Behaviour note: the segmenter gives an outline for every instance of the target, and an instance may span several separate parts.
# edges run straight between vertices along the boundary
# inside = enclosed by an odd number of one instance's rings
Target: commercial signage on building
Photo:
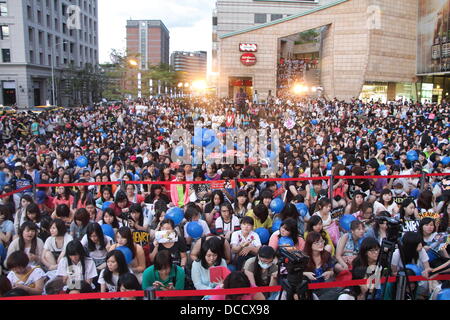
[[[418,54],[417,61],[417,69],[419,74],[441,72],[450,72],[450,0],[419,0]]]
[[[240,59],[242,64],[246,66],[252,66],[256,64],[256,56],[252,53],[245,53],[243,54],[242,54]]]
[[[257,44],[249,43],[240,43],[239,46],[239,50],[242,52],[257,52]]]

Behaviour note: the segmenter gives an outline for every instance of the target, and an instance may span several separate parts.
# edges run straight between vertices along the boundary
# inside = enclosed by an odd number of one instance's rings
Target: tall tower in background
[[[170,38],[169,31],[161,20],[127,20],[126,32],[127,50],[128,54],[132,54],[139,55],[140,65],[140,69],[146,70],[152,65],[169,64],[169,46]]]

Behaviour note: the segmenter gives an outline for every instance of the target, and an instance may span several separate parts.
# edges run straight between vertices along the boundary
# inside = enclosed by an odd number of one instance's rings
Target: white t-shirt
[[[226,234],[231,231],[232,232],[234,232],[235,228],[235,227],[239,227],[240,225],[239,219],[234,215],[233,214],[231,221],[228,223],[224,223],[222,217],[217,218],[215,222],[215,225],[216,229],[223,229],[223,234]]]
[[[77,281],[87,280],[95,278],[98,275],[94,261],[90,258],[85,258],[85,272],[83,277],[82,270],[82,265],[80,261],[77,265],[72,264],[69,269],[68,261],[67,258],[63,258],[58,265],[57,272],[57,276],[69,277],[67,284],[71,283],[71,280],[75,281],[74,284]]]
[[[97,266],[101,265],[105,261],[107,253],[106,246],[104,250],[100,250],[100,244],[95,244],[96,250],[92,251],[88,251],[88,242],[87,235],[84,235],[83,239],[82,237],[81,243],[86,249],[89,255],[94,261],[96,265]],[[112,239],[108,236],[104,234],[105,246],[111,245],[114,243]]]
[[[105,270],[102,270],[99,277],[98,282],[101,286],[101,284],[105,284],[108,292],[117,292],[118,290],[117,286],[119,278],[119,277],[118,273],[116,276],[113,272],[111,279],[114,285],[112,285],[105,280],[104,277]]]
[[[73,237],[68,233],[67,232],[64,236],[64,240],[62,248],[57,248],[56,242],[56,238],[51,236],[47,238],[44,245],[44,249],[46,249],[50,251],[51,252],[64,253],[67,245],[69,242],[73,240]]]
[[[34,283],[43,278],[46,276],[44,271],[39,267],[36,267],[31,273],[25,281],[21,281],[17,275],[16,276],[15,272],[11,271],[8,273],[7,277],[10,282],[12,286],[19,284],[32,288],[35,288]]]
[[[202,237],[207,235],[210,234],[210,230],[205,220],[199,219],[197,222],[202,226],[203,230]],[[187,231],[187,227],[188,223],[187,222],[184,226],[184,233],[186,236],[190,236],[189,235]]]
[[[429,259],[428,254],[427,254],[425,249],[421,248],[423,249],[419,252],[419,261],[416,262],[417,265],[423,269],[424,269],[424,263],[429,261]],[[400,258],[399,250],[397,249],[396,249],[393,254],[392,261],[392,265],[397,267],[398,268],[403,268],[403,266],[402,262]]]
[[[247,237],[244,237],[242,230],[241,230],[233,232],[231,238],[230,245],[232,246],[236,246],[246,242],[250,242],[250,246],[257,247],[261,246],[261,242],[259,237],[257,233],[251,231]]]

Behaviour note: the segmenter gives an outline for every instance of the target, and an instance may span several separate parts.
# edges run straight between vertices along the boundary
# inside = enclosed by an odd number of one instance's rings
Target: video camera
[[[398,219],[382,216],[376,216],[374,220],[378,223],[386,221],[388,226],[387,231],[387,237],[386,237],[388,241],[396,243],[399,238],[401,238],[402,232],[402,228],[401,223]]]
[[[286,299],[289,300],[295,300],[293,299],[305,300],[312,299],[308,294],[308,281],[304,278],[303,273],[309,262],[310,258],[298,250],[290,251],[286,248],[280,246],[278,252],[280,267],[283,263],[285,265],[287,272],[287,277],[281,280],[281,285],[283,289],[287,292]],[[293,296],[297,294],[297,297]],[[281,299],[281,293],[280,296]]]

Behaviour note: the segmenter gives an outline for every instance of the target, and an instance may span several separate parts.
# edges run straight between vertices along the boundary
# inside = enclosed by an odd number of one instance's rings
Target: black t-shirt
[[[185,241],[183,237],[178,237],[178,241],[170,248],[166,248],[163,244],[159,244],[158,249],[158,251],[164,250],[168,250],[170,253],[172,257],[173,261],[173,263],[177,265],[181,265],[181,254],[182,252],[186,253],[187,249],[187,246]]]

